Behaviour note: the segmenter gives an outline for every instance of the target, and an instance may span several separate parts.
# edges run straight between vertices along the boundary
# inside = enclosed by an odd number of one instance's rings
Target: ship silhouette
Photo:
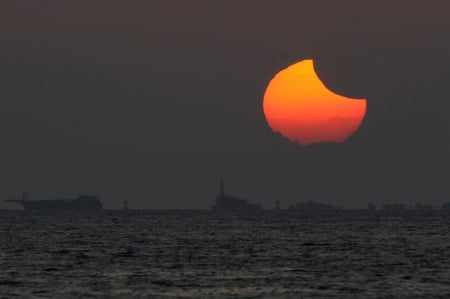
[[[262,210],[262,206],[259,204],[252,203],[247,200],[239,198],[240,197],[225,194],[224,181],[220,179],[219,186],[220,190],[215,203],[212,207],[212,210],[217,212],[238,213],[252,213],[257,212]]]
[[[32,200],[28,199],[28,195],[25,191],[22,196],[22,199],[18,200],[11,199],[5,201],[10,202],[17,203],[23,206],[24,210],[102,210],[103,204],[97,196],[93,195],[89,195],[85,194],[81,195],[74,199],[42,199]]]

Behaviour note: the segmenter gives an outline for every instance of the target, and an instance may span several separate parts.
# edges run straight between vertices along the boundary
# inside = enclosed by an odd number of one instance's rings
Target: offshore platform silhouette
[[[225,193],[224,182],[223,180],[220,180],[219,185],[219,195],[217,196],[215,204],[211,207],[213,211],[221,212],[238,213],[250,213],[257,212],[262,210],[262,206],[259,204],[252,203],[247,200],[232,195],[228,195]]]

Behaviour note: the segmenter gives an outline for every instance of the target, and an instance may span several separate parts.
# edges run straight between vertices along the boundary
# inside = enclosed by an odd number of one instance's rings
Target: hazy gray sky
[[[441,203],[450,199],[450,121],[447,114],[450,110],[450,1],[330,1],[1,1],[0,6],[0,181],[0,198],[18,197],[25,190],[32,197],[73,197],[82,192],[98,194],[109,208],[118,208],[126,198],[131,208],[210,208],[218,191],[218,179],[225,179],[227,191],[271,207],[278,198],[284,207],[293,202],[312,199],[346,207],[365,207],[370,200],[380,204],[387,201]],[[268,82],[278,71],[303,58],[313,58],[319,76],[330,89],[345,96],[367,99],[367,116],[358,133],[342,145],[320,145],[304,148],[271,132],[262,114],[262,98]],[[11,208],[11,204],[0,202],[0,208]]]

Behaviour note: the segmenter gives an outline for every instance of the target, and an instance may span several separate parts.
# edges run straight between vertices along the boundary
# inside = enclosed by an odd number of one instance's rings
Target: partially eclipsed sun
[[[292,141],[296,141],[303,145],[319,142],[343,142],[356,131],[361,124],[366,112],[366,99],[353,99],[338,95],[328,90],[318,77],[315,72],[312,60],[303,60],[280,71],[270,82],[264,95],[263,106],[264,113],[268,123],[272,130],[281,134]]]

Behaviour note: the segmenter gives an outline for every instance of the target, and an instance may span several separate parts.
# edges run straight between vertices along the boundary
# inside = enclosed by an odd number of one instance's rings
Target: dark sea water
[[[0,211],[0,298],[245,298],[450,298],[450,218],[445,216],[413,217],[378,217],[361,214],[307,218],[285,214],[266,214],[255,217],[233,216],[218,216],[206,211],[135,211],[125,218],[120,211],[105,211],[98,214],[75,214],[27,213],[23,211]]]

